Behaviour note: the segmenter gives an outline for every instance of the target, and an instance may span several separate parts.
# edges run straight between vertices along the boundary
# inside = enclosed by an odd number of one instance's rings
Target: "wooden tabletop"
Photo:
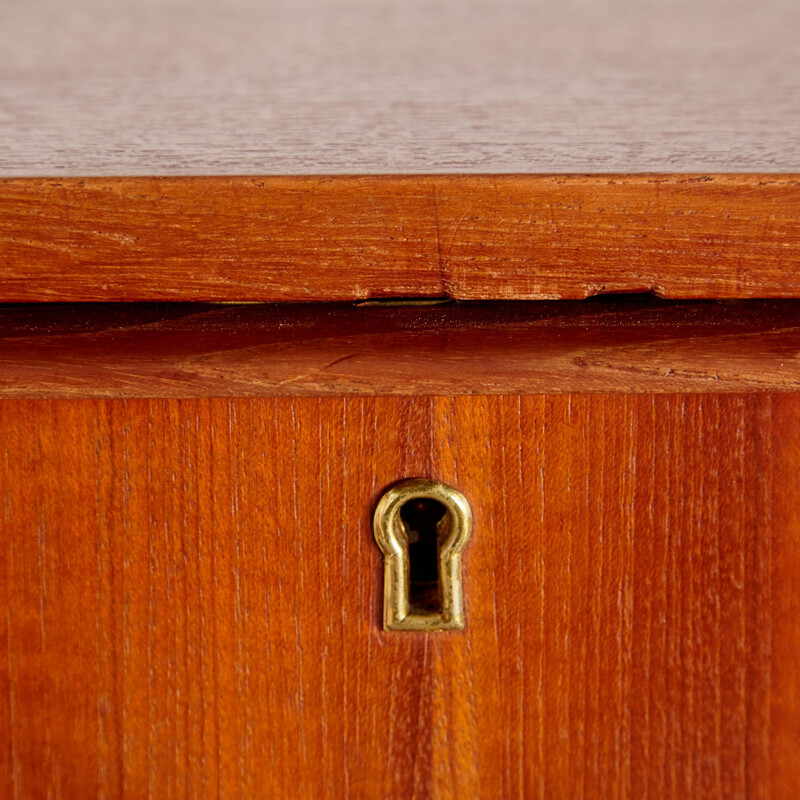
[[[5,0],[0,6],[0,176],[237,175],[595,172],[800,172],[800,4],[794,0],[387,0],[72,0]]]
[[[562,299],[616,292],[648,292],[672,298],[800,297],[800,4],[795,0],[554,0],[526,2],[507,0],[139,0],[127,3],[104,0],[5,0],[0,6],[0,302],[176,300],[315,301],[414,296],[468,299]]]

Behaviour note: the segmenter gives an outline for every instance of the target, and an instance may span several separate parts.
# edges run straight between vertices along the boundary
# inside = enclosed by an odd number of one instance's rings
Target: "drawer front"
[[[184,400],[7,400],[0,403],[0,794],[9,797],[484,797],[797,797],[800,789],[796,757],[800,744],[800,397],[786,394]],[[387,486],[408,477],[434,477],[463,491],[474,512],[474,533],[462,557],[466,629],[439,633],[387,632],[382,629],[383,561],[370,527],[375,504]]]

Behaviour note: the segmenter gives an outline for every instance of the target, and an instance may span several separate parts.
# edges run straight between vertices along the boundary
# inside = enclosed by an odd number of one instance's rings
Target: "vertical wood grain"
[[[800,742],[800,497],[795,478],[800,464],[800,397],[773,395],[624,395],[166,400],[0,401],[0,795],[10,797],[464,797],[797,797],[800,787],[796,758]],[[414,474],[440,478],[464,491],[475,512],[475,532],[464,558],[467,629],[444,634],[385,633],[380,629],[381,559],[370,530],[373,505],[387,485]]]

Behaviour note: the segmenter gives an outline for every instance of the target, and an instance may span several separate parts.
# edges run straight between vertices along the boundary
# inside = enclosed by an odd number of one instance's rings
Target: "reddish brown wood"
[[[0,181],[0,301],[195,300],[337,300],[403,296],[520,299],[580,298],[600,293],[645,291],[676,298],[800,297],[800,179],[795,175],[463,176],[202,178],[26,179]]]
[[[11,797],[455,797],[749,797],[794,800],[800,791],[796,757],[800,744],[800,484],[800,396],[744,395],[21,401],[0,401],[0,795]],[[383,487],[414,474],[441,478],[465,492],[475,512],[475,532],[464,558],[468,626],[462,634],[389,634],[380,630],[381,560],[370,530],[370,514]]]
[[[0,306],[0,397],[176,397],[264,395],[486,394],[554,392],[796,391],[800,386],[800,301],[667,302],[644,298],[600,298],[588,301],[529,303],[487,303],[396,307],[335,304],[212,306],[187,304]]]

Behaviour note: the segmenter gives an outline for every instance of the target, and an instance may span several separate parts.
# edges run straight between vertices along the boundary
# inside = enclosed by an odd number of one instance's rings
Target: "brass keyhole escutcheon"
[[[374,536],[384,555],[384,591],[383,622],[385,630],[432,631],[464,628],[464,609],[461,573],[461,553],[469,538],[472,528],[472,513],[466,498],[457,490],[438,481],[426,479],[410,479],[391,487],[380,499],[374,515]]]

